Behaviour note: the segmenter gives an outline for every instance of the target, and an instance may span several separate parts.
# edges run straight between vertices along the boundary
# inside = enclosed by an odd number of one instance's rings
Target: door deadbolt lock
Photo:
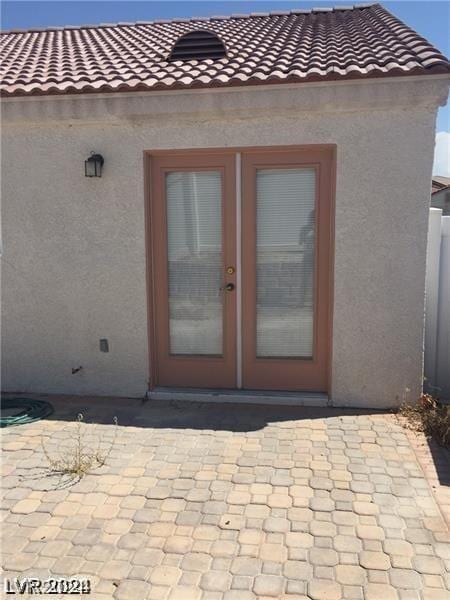
[[[226,273],[230,275],[234,274],[235,270],[235,268],[231,266],[229,266],[228,268],[227,266]]]
[[[219,289],[223,290],[228,291],[233,291],[235,289],[235,285],[232,283],[228,283],[224,285]]]

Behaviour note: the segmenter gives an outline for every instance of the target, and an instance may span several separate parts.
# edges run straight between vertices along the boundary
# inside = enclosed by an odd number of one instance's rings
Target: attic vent
[[[178,60],[205,59],[218,59],[226,56],[226,49],[223,43],[217,35],[208,31],[201,30],[188,33],[180,37],[176,42],[171,52],[169,60],[172,61]]]

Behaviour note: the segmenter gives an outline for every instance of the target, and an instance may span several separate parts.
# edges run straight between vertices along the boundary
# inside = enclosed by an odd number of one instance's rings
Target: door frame
[[[318,151],[329,151],[330,155],[330,192],[329,196],[330,208],[328,262],[329,266],[328,275],[328,334],[327,345],[328,349],[327,386],[326,392],[331,393],[333,348],[334,278],[335,232],[335,207],[337,148],[336,144],[310,144],[306,145],[258,146],[239,146],[223,148],[218,147],[206,148],[148,149],[143,151],[144,210],[145,232],[146,276],[147,304],[147,328],[149,368],[148,391],[152,390],[159,386],[156,355],[155,311],[154,266],[154,254],[153,249],[154,237],[152,225],[151,208],[152,196],[151,173],[152,157],[175,156],[184,156],[188,153],[199,157],[214,154],[230,154],[234,156],[239,153],[276,153]],[[242,261],[242,256],[236,258],[239,265]]]

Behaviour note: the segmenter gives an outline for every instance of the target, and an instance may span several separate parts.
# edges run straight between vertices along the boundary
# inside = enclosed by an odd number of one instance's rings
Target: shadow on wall
[[[79,413],[83,413],[85,423],[112,424],[115,415],[118,419],[119,425],[146,428],[165,428],[240,432],[257,431],[263,428],[269,423],[279,423],[297,420],[325,418],[333,419],[356,415],[379,414],[380,410],[366,409],[325,408],[224,403],[220,404],[201,402],[143,400],[128,398],[119,398],[72,396],[60,396],[20,394],[5,394],[4,397],[30,397],[47,400],[53,404],[55,411],[48,419],[52,420],[74,422]]]

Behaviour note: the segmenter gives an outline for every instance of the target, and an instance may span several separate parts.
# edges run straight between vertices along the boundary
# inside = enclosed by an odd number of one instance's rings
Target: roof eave
[[[69,87],[64,90],[53,88],[45,91],[38,89],[30,91],[17,90],[13,92],[0,90],[1,98],[60,96],[112,93],[153,92],[209,89],[213,91],[226,88],[237,88],[270,85],[296,84],[328,82],[363,81],[385,79],[393,79],[411,77],[427,77],[447,75],[450,84],[450,66],[440,65],[429,69],[418,68],[407,71],[396,69],[386,72],[377,72],[373,71],[367,74],[351,73],[344,75],[333,73],[323,76],[314,74],[303,77],[293,76],[284,78],[272,77],[262,80],[258,78],[251,78],[246,81],[235,80],[224,83],[216,82],[205,83],[195,82],[188,84],[177,82],[171,85],[162,84],[129,86],[125,83],[114,88],[107,85],[96,87],[89,83],[81,88]]]

